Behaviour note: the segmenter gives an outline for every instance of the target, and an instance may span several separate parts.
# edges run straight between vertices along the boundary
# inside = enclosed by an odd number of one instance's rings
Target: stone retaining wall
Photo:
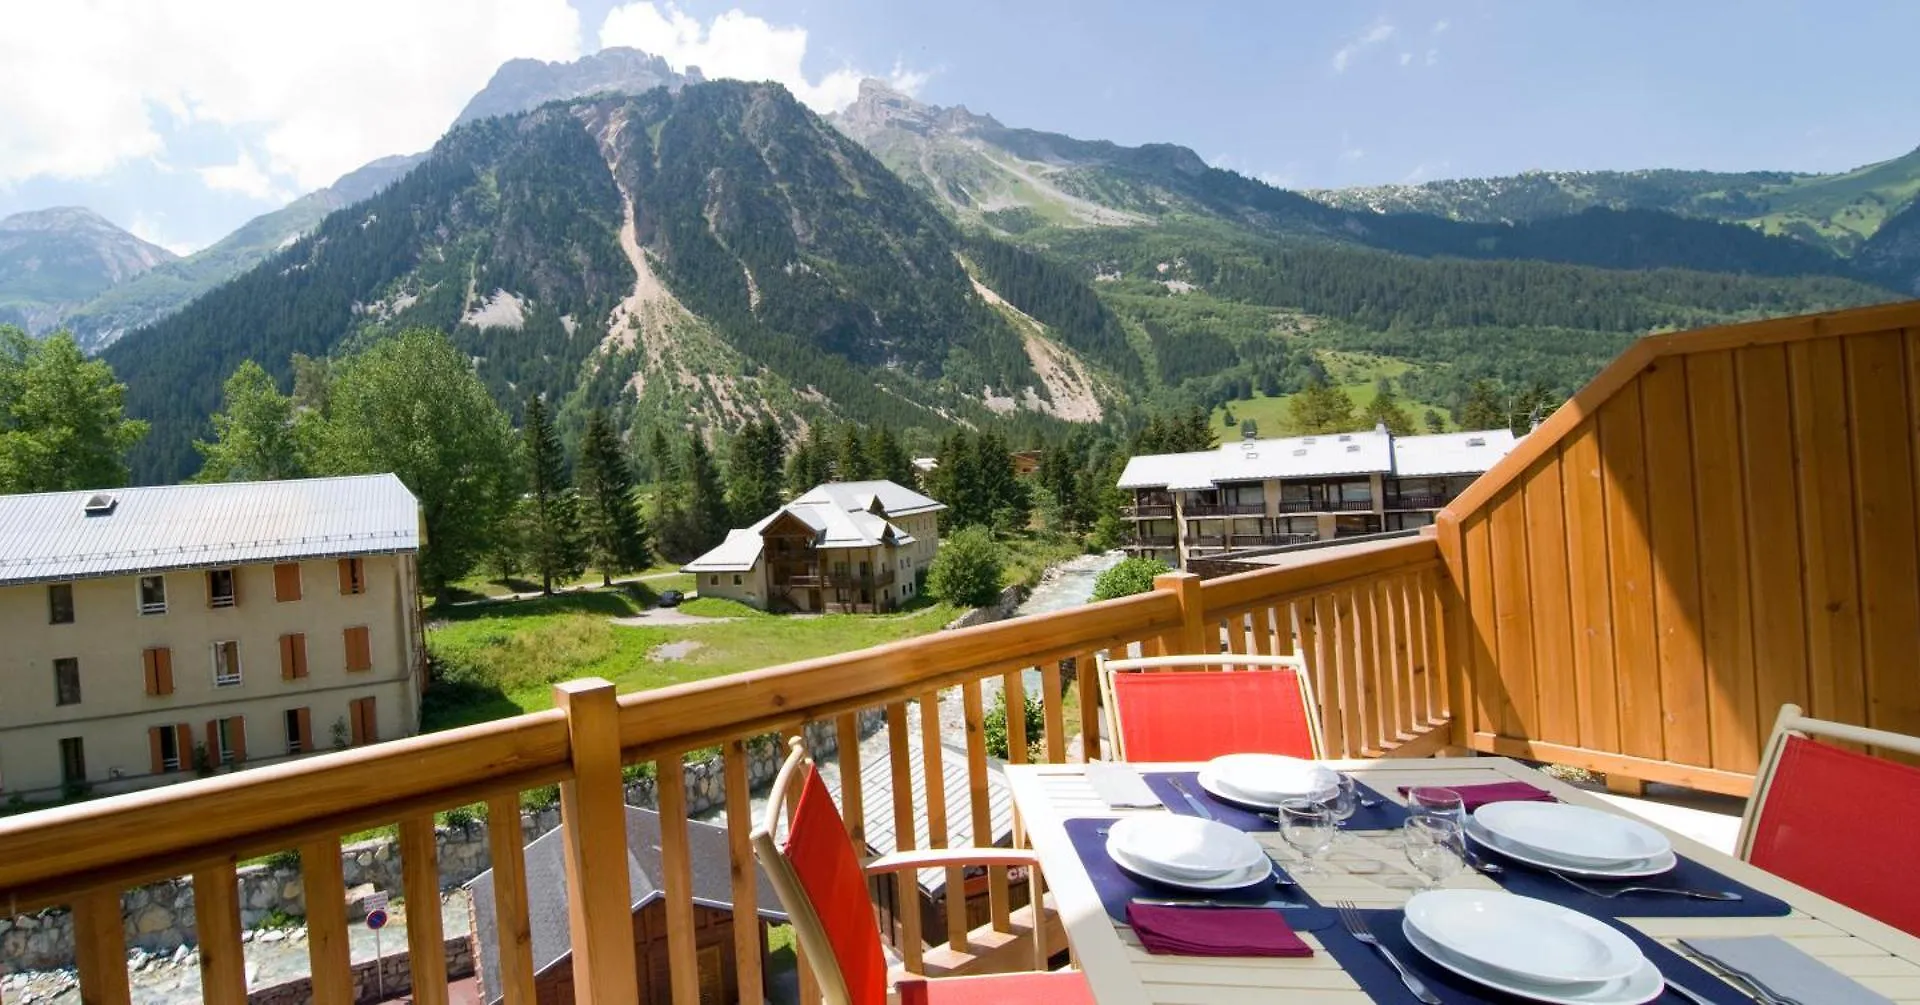
[[[128,949],[164,954],[195,943],[192,879],[182,877],[128,890],[123,896],[123,918]],[[75,958],[71,914],[62,908],[0,920],[0,974],[72,966]],[[254,929],[272,916],[305,917],[303,889],[297,859],[288,857],[238,869],[242,926]],[[438,862],[442,889],[458,887],[491,866],[488,838],[483,820],[437,827]],[[396,893],[401,890],[401,863],[395,839],[382,838],[353,843],[342,848],[343,875],[348,889],[364,885]],[[684,764],[689,816],[697,816],[725,805],[724,760],[716,756]],[[755,791],[769,785],[784,757],[771,736],[749,742],[749,782]],[[557,804],[522,812],[525,840],[531,841],[559,826],[560,812]],[[642,775],[626,786],[627,804],[647,808],[658,807],[655,779]],[[823,757],[837,752],[837,734],[831,723],[814,723],[809,732],[810,749]],[[883,711],[862,712],[860,735],[869,735],[885,721]]]
[[[987,606],[973,609],[946,625],[945,630],[951,630],[1004,620],[1013,616],[1014,611],[1026,598],[1028,591],[1025,586],[1017,584],[1005,588],[994,603]]]
[[[356,1005],[371,1005],[384,999],[392,999],[411,990],[410,960],[405,950],[374,960],[365,960],[352,965],[352,976]],[[248,1005],[307,1005],[312,999],[311,976],[303,976],[277,985],[248,992]],[[444,946],[448,980],[462,979],[475,973],[470,939],[463,935],[445,940]],[[376,965],[381,972],[376,979]]]

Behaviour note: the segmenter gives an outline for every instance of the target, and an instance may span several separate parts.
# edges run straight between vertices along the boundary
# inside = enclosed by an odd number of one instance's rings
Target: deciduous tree
[[[296,407],[293,397],[281,393],[268,373],[257,363],[248,359],[237,368],[223,386],[223,409],[211,417],[216,437],[212,442],[195,441],[194,445],[205,460],[195,480],[205,482],[272,480],[301,477],[305,470],[296,428]]]
[[[1317,380],[1310,383],[1288,402],[1289,418],[1296,434],[1309,435],[1352,431],[1359,423],[1354,414],[1354,403],[1345,390]]]
[[[0,494],[102,488],[124,485],[128,479],[127,452],[147,433],[148,423],[124,418],[124,388],[105,361],[87,359],[69,334],[61,332],[35,342],[18,328],[0,325]]]

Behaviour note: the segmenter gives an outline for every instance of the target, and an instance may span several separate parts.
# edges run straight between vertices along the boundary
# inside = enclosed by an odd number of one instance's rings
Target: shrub
[[[1097,577],[1091,597],[1091,601],[1103,601],[1151,591],[1154,578],[1169,571],[1169,565],[1156,559],[1136,557],[1123,560]]]
[[[1008,703],[1006,693],[1003,689],[997,694],[994,706],[984,715],[983,728],[986,749],[989,755],[1004,760],[1009,756],[1009,732],[1007,726]],[[1044,729],[1044,707],[1037,695],[1024,693],[1026,736],[1029,746],[1036,744],[1042,737]]]
[[[933,595],[955,605],[977,607],[993,604],[1001,590],[1004,556],[1002,548],[985,528],[971,525],[955,533],[941,545],[928,573],[927,588]]]

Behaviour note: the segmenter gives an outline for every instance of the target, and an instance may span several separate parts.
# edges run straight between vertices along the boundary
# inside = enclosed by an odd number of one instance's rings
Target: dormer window
[[[83,511],[87,517],[103,516],[110,515],[117,505],[117,497],[111,494],[103,493],[98,493],[88,497],[83,506]]]
[[[1486,438],[1477,436],[1466,439],[1466,446],[1471,447],[1482,447],[1486,446]]]

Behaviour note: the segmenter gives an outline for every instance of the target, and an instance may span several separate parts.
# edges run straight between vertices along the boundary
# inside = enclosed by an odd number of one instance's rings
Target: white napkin
[[[1689,938],[1680,940],[1684,946],[1698,954],[1749,976],[1763,984],[1777,996],[1789,998],[1812,1005],[1893,1005],[1891,1000],[1869,989],[1774,935],[1749,937]]]
[[[1112,809],[1159,807],[1163,804],[1135,769],[1124,763],[1095,761],[1086,764],[1086,777],[1097,796]]]

